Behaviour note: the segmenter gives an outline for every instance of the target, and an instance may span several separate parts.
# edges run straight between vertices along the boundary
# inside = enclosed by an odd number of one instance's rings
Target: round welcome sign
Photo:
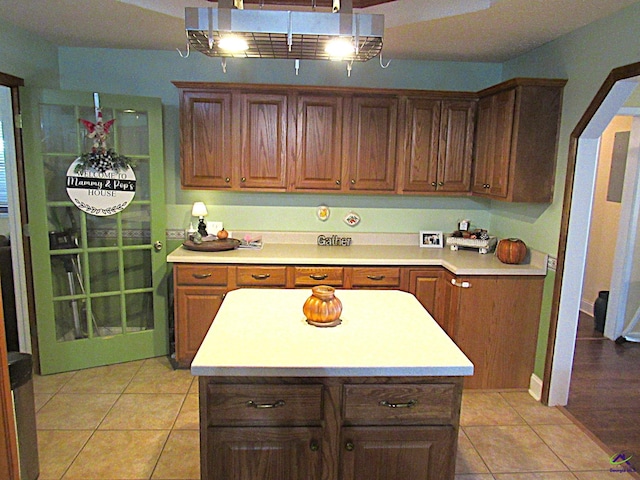
[[[101,168],[92,166],[88,168],[82,168],[83,160],[81,156],[70,165],[67,172],[66,183],[66,189],[70,198],[77,207],[86,213],[97,216],[106,216],[113,215],[125,209],[134,198],[136,187],[136,178],[131,166],[127,165],[123,168]]]

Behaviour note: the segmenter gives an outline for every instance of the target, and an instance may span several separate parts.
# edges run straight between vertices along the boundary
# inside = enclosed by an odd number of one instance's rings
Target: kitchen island
[[[331,480],[363,478],[416,480],[430,478],[453,479],[463,377],[473,374],[473,365],[412,294],[393,290],[336,290],[336,296],[343,302],[342,323],[336,327],[321,328],[307,324],[301,308],[311,291],[299,289],[240,289],[228,293],[191,366],[192,374],[199,376],[202,479]]]

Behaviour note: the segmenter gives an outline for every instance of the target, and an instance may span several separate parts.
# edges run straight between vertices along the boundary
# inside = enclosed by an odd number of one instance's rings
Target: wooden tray
[[[212,252],[219,251],[224,251],[236,249],[240,244],[240,240],[235,239],[231,238],[221,240],[205,241],[199,244],[197,244],[190,240],[186,240],[183,244],[184,248],[189,250],[200,251]]]

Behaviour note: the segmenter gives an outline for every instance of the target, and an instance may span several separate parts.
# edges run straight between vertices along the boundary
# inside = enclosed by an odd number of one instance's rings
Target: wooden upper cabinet
[[[186,188],[230,188],[232,184],[232,154],[231,149],[232,137],[232,93],[223,91],[199,91],[183,90],[180,100],[181,172],[181,178],[182,186]]]
[[[476,101],[472,100],[440,100],[421,98],[408,98],[406,106],[403,149],[401,153],[403,162],[403,179],[400,191],[410,193],[447,192],[468,192],[470,188]]]
[[[342,137],[343,97],[334,94],[324,95],[301,94],[297,97],[295,114],[296,124],[296,133],[292,165],[294,180],[293,189],[306,191],[317,190],[321,191],[342,190]]]
[[[399,101],[397,96],[372,95],[373,96],[355,96],[350,99],[351,107],[347,156],[349,167],[348,187],[349,191],[368,192],[395,192],[396,156],[396,144],[398,105]]]
[[[287,94],[249,93],[242,93],[240,97],[240,113],[241,149],[239,153],[240,159],[240,188],[286,190],[287,128]]]
[[[474,179],[472,189],[473,193],[501,200],[516,202],[547,203],[553,201],[553,192],[563,88],[566,80],[515,79],[481,92],[478,108]]]

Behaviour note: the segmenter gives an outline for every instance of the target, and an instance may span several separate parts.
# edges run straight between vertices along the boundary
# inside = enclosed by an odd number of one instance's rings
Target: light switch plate
[[[215,221],[207,221],[207,232],[210,234],[215,235],[220,231],[223,229],[223,222]]]

